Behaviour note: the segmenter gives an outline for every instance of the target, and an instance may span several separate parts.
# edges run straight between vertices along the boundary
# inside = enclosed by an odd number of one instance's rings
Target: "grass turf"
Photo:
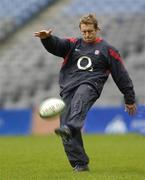
[[[46,136],[36,136],[14,137],[0,137],[0,180],[145,180],[145,136],[134,134],[130,134],[128,135],[84,135],[83,137],[86,151],[90,158],[90,172],[82,172],[80,173],[72,172],[72,168],[70,166],[64,153],[60,138],[56,136],[52,135]]]

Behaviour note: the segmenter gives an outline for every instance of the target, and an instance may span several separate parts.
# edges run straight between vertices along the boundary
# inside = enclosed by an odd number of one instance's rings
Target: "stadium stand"
[[[87,1],[86,0],[85,5],[83,0],[73,0],[75,1],[71,1],[70,5],[66,7],[65,8],[64,12],[69,16],[74,16],[79,15],[79,16],[86,13],[91,12],[97,12],[97,14],[102,14],[102,15],[106,14],[113,15],[123,14],[138,13],[144,13],[145,7],[145,1],[143,0],[105,0],[97,1],[95,0]]]
[[[145,89],[144,73],[145,67],[144,59],[145,55],[145,25],[144,21],[145,17],[145,0],[103,0],[99,1],[95,0],[87,1],[80,0],[68,1],[64,0],[56,2],[53,6],[49,7],[48,0],[46,1],[41,0],[41,2],[37,0],[25,1],[21,4],[17,1],[17,6],[11,2],[7,8],[7,11],[1,11],[4,7],[5,0],[3,2],[0,6],[0,17],[3,17],[1,23],[6,22],[6,14],[13,6],[13,12],[9,13],[8,24],[11,23],[11,26],[7,25],[10,28],[15,31],[15,26],[19,26],[22,22],[27,25],[19,29],[11,36],[9,36],[6,42],[0,45],[0,54],[1,58],[0,65],[0,107],[7,108],[20,108],[37,106],[44,98],[54,96],[59,96],[58,79],[58,73],[62,62],[58,58],[51,55],[44,50],[39,40],[32,36],[34,32],[41,29],[51,27],[57,35],[64,37],[69,36],[79,36],[78,21],[80,16],[86,13],[95,12],[99,20],[101,28],[101,36],[117,48],[118,48],[123,58],[134,83],[138,100],[139,103],[143,103],[145,99],[144,93]],[[122,103],[123,98],[113,81],[110,77],[103,91],[100,99],[95,103],[98,105],[117,105]],[[8,28],[4,25],[0,25],[0,28],[4,28],[4,34]],[[34,13],[38,12],[42,12],[41,13],[34,18]],[[29,16],[33,16],[32,20],[28,22]],[[0,33],[1,38],[6,35]],[[41,8],[47,7],[45,10]],[[23,13],[27,9],[27,13]]]
[[[42,1],[36,0],[27,0],[23,1],[15,0],[14,1],[8,0],[1,0],[0,9],[0,19],[2,19],[1,23],[0,24],[0,41],[2,41],[10,34],[15,31],[16,31],[17,28],[23,25],[28,22],[31,18],[47,6],[51,4],[55,0],[40,0]]]

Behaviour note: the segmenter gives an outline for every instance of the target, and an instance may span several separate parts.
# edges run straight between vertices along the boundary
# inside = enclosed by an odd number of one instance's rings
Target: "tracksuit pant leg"
[[[63,142],[64,148],[69,161],[73,168],[76,165],[85,165],[89,163],[89,159],[84,149],[84,147],[82,137],[81,130],[83,126],[86,115],[88,111],[98,97],[96,90],[90,85],[88,84],[82,84],[76,89],[70,92],[63,95],[62,97],[66,104],[66,108],[64,112],[62,114],[60,120],[60,126],[65,125],[66,125],[71,128],[72,134],[72,138],[66,143],[67,142]]]

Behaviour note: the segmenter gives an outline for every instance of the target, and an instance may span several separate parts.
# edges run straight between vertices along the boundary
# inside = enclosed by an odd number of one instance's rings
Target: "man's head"
[[[95,16],[96,15],[90,14],[88,15],[84,15],[86,16],[81,17],[79,24],[79,27],[82,34],[83,40],[88,43],[94,42],[97,36],[97,31],[100,30],[98,26],[98,22]]]

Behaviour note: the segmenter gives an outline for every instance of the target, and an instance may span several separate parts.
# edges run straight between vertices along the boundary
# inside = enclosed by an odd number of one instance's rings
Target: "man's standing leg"
[[[62,113],[61,121],[61,125],[68,127],[70,127],[69,128],[71,132],[71,136],[68,141],[67,141],[62,138],[64,147],[66,153],[70,163],[72,166],[73,167],[77,167],[78,171],[84,170],[88,170],[87,165],[89,163],[89,159],[86,153],[85,152],[82,138],[81,131],[82,125],[83,127],[84,120],[89,109],[95,101],[97,98],[97,94],[95,90],[90,85],[86,84],[82,84],[82,85],[78,87],[75,91],[64,98],[65,102],[66,102],[67,108],[63,114]]]

